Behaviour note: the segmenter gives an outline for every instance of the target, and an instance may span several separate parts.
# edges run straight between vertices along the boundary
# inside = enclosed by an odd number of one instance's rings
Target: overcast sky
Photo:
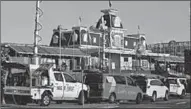
[[[112,1],[112,8],[115,8],[119,10],[118,14],[122,21],[124,28],[127,29],[127,34],[132,34],[137,33],[137,26],[140,25],[140,32],[146,34],[147,43],[165,42],[169,42],[171,40],[182,41],[186,41],[190,40],[190,22],[189,13],[190,1]],[[59,24],[68,29],[72,29],[72,26],[78,25],[78,20],[80,15],[82,18],[82,25],[87,26],[95,25],[98,20],[102,14],[99,10],[108,8],[108,1],[43,1],[40,6],[44,13],[40,20],[43,27],[39,34],[41,35],[42,39],[41,44],[45,45],[49,45],[53,31]],[[35,15],[35,7],[36,1],[1,1],[1,41],[6,42],[23,43],[32,44],[34,35]]]

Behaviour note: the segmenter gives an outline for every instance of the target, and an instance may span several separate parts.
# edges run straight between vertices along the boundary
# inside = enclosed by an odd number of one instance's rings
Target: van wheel
[[[112,93],[109,97],[109,103],[114,103],[116,101],[116,97],[114,93]]]
[[[78,99],[78,103],[79,105],[83,105],[83,99],[85,104],[86,99],[84,95],[86,94],[84,92],[82,96],[82,91],[81,91],[79,96]]]
[[[48,106],[50,104],[51,100],[50,95],[48,93],[44,93],[42,96],[41,100],[41,104],[39,105],[44,106]]]
[[[166,101],[168,101],[168,95],[169,97],[168,91],[166,91],[164,99]]]
[[[136,104],[140,104],[142,100],[141,94],[139,92],[136,99]]]
[[[156,92],[153,92],[151,99],[151,102],[155,102],[156,100],[157,95]]]
[[[184,98],[186,94],[185,90],[183,90],[180,96],[180,99],[183,99]]]

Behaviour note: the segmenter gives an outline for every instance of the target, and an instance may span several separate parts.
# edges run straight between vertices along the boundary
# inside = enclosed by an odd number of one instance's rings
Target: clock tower
[[[103,14],[100,19],[99,19],[97,24],[96,27],[97,29],[104,30],[108,33],[105,38],[106,42],[109,42],[108,46],[105,46],[113,49],[123,49],[124,47],[124,38],[126,29],[123,29],[123,26],[120,18],[117,14],[118,10],[114,9],[103,9],[105,10],[101,10],[101,11]]]

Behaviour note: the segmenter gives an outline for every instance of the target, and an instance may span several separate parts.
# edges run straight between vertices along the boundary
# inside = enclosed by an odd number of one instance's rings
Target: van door
[[[88,74],[86,75],[85,84],[87,84],[90,88],[89,97],[92,98],[99,98],[103,96],[103,90],[105,90],[104,87],[103,79],[103,75],[101,74],[94,73],[96,74],[91,73],[93,74]]]
[[[64,93],[65,94],[64,97],[67,101],[68,98],[68,100],[73,99],[78,97],[77,92],[78,94],[78,85],[77,87],[78,83],[72,78],[73,77],[67,74],[64,74],[64,78],[65,80],[64,84],[65,88]]]
[[[126,90],[127,94],[127,98],[125,99],[130,100],[135,100],[137,96],[138,90],[138,89],[135,85],[132,79],[128,77],[126,77],[127,81]]]
[[[127,98],[126,87],[126,80],[124,76],[120,76],[117,75],[113,76],[116,82],[116,89],[115,93],[116,91],[116,96],[117,100],[123,100]]]
[[[103,97],[105,98],[109,98],[110,94],[113,92],[115,92],[116,83],[114,78],[111,76],[106,76],[105,83],[104,81],[105,85],[103,93]]]
[[[55,100],[59,100],[63,99],[64,93],[63,89],[64,91],[64,84],[63,77],[61,73],[54,73],[54,80],[55,78],[53,85],[53,99]]]

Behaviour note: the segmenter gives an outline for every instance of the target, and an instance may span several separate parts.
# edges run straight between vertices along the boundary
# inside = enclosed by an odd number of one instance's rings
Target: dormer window
[[[128,46],[128,41],[126,39],[125,44],[125,46]]]
[[[134,48],[136,46],[136,42],[134,42],[133,44]]]
[[[112,27],[117,28],[123,28],[121,21],[121,19],[117,16],[111,15],[111,19],[113,19],[111,21]]]
[[[96,37],[93,37],[93,43],[96,43]]]

